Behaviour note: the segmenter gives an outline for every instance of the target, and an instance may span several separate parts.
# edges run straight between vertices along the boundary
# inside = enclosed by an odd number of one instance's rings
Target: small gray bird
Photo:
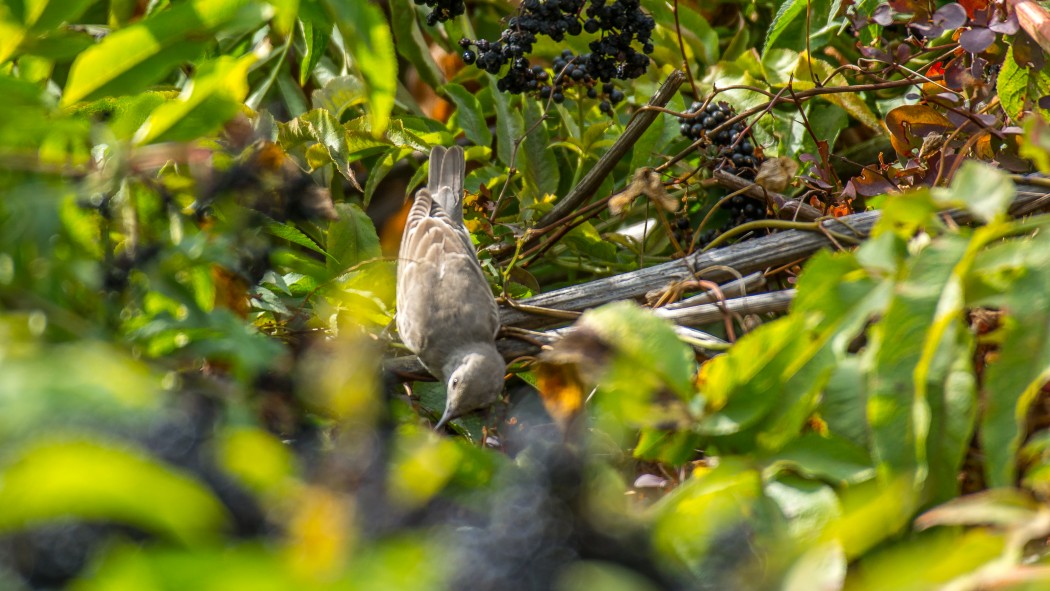
[[[397,278],[397,326],[402,340],[432,374],[447,384],[446,409],[435,429],[439,429],[449,420],[493,404],[501,394],[506,366],[495,345],[495,337],[500,325],[497,305],[482,271],[463,220],[462,204],[465,169],[464,155],[461,148],[435,147],[431,150],[428,186],[417,191],[405,227],[400,249]]]

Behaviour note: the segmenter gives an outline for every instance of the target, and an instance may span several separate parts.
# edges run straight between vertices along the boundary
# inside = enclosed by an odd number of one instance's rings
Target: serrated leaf
[[[832,23],[835,18],[831,0],[784,0],[769,26],[763,49],[763,54],[775,48],[791,49],[798,52],[817,50],[827,43],[830,34],[834,29]]]
[[[353,170],[349,167],[351,156],[362,150],[374,147],[384,147],[386,143],[373,139],[371,134],[351,131],[339,123],[337,119],[327,110],[315,109],[285,124],[279,124],[280,142],[285,149],[290,149],[297,145],[308,142],[317,142],[318,150],[322,150],[326,160],[332,162],[342,175],[360,189]]]
[[[1014,59],[1012,46],[1008,49],[996,82],[998,95],[1004,110],[1010,118],[1016,121],[1020,119],[1024,111],[1036,108],[1036,102],[1050,94],[1050,72],[1046,67],[1039,71],[1032,70],[1018,64]],[[1039,110],[1044,117],[1050,117],[1050,109],[1043,108]]]
[[[273,220],[269,220],[266,225],[266,230],[275,236],[313,251],[326,256],[330,256],[326,252],[304,233],[289,222],[278,222]]]

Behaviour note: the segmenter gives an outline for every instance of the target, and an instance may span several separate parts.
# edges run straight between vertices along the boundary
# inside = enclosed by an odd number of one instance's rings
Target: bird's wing
[[[431,371],[440,371],[433,361],[443,350],[464,342],[494,337],[499,328],[498,309],[465,229],[455,223],[425,188],[417,193],[416,200],[409,214],[399,256],[397,289],[398,305],[398,329],[404,343],[418,354]]]

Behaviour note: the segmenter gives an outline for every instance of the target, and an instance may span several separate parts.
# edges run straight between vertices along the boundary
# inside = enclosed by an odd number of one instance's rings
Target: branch
[[[663,308],[654,310],[655,315],[666,319],[678,325],[694,327],[709,324],[723,319],[726,314],[757,314],[786,311],[795,296],[795,289],[786,290],[736,298],[717,303],[703,304],[671,310]]]

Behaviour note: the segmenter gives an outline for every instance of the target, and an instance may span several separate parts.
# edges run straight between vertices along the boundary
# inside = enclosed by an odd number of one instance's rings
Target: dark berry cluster
[[[736,169],[735,173],[745,178],[753,179],[758,165],[761,160],[755,151],[754,144],[749,135],[745,133],[747,127],[745,121],[738,121],[728,128],[713,134],[711,132],[735,115],[734,110],[725,102],[708,104],[701,115],[679,118],[681,135],[695,141],[705,136],[713,145],[720,147],[720,156],[726,159],[726,164]],[[698,112],[704,105],[695,101],[686,112],[688,116]]]
[[[465,13],[465,5],[464,0],[414,0],[415,5],[425,5],[433,9],[427,16],[427,24],[432,27],[438,22],[444,22],[461,15]]]
[[[594,99],[600,96],[606,98],[599,105],[601,111],[608,114],[613,112],[613,106],[624,100],[625,94],[608,81],[601,83],[595,78],[593,70],[589,66],[588,58],[593,57],[594,54],[575,55],[571,50],[566,49],[551,62],[554,70],[553,86],[543,85],[539,87],[539,96],[544,99],[551,97],[554,102],[559,103],[564,100],[564,90],[565,86],[585,88],[587,97]]]
[[[500,91],[516,94],[534,92],[540,96],[560,103],[565,99],[565,87],[577,87],[590,98],[605,97],[599,108],[604,112],[611,113],[613,105],[623,100],[624,94],[613,87],[612,80],[632,80],[644,74],[650,62],[646,53],[653,52],[652,33],[656,22],[642,11],[639,0],[591,0],[584,14],[584,0],[522,0],[518,14],[509,20],[498,41],[461,39],[463,61],[497,76],[509,63],[509,67],[497,84]],[[543,35],[559,42],[566,37],[579,35],[584,32],[600,35],[589,44],[590,52],[577,55],[568,49],[552,61],[553,75],[540,66],[531,64],[529,56],[539,36]],[[641,43],[643,53],[634,49],[634,42]]]
[[[719,167],[726,169],[743,178],[754,179],[762,159],[755,146],[744,121],[737,122],[725,129],[712,133],[736,113],[726,102],[713,103],[706,106],[699,102],[694,102],[686,111],[687,116],[679,118],[681,134],[694,141],[704,138],[717,148]],[[699,245],[705,245],[710,242],[719,234],[731,228],[748,222],[766,219],[766,209],[759,201],[737,194],[720,208],[728,214],[728,220],[721,228],[704,230],[698,238]],[[676,233],[687,234],[682,227],[683,222],[677,221]]]

